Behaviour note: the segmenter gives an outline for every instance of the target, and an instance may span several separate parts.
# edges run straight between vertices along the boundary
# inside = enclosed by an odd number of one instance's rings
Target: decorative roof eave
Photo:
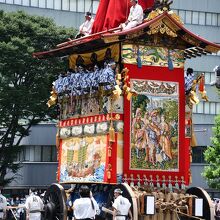
[[[178,16],[173,15],[169,12],[166,11],[161,14],[156,17],[155,17],[148,21],[143,23],[136,27],[130,30],[122,31],[118,33],[108,34],[110,33],[103,34],[103,38],[105,42],[109,42],[108,38],[116,39],[116,36],[118,36],[119,40],[124,38],[128,39],[130,35],[131,36],[135,37],[139,35],[143,34],[143,30],[148,28],[147,34],[152,35],[160,32],[162,34],[166,34],[172,37],[177,37],[183,40],[189,45],[192,45],[189,47],[185,49],[194,48],[198,48],[202,49],[208,53],[217,53],[220,49],[220,45],[211,42],[197,35],[196,35],[188,30],[184,27],[182,22],[178,19]]]
[[[220,49],[220,45],[215,44],[204,39],[186,29],[183,25],[178,16],[170,11],[160,11],[160,13],[152,13],[153,15],[144,22],[136,27],[132,28],[133,29],[118,32],[114,32],[119,29],[116,28],[98,33],[85,37],[68,41],[58,45],[57,44],[58,48],[48,51],[43,52],[33,53],[33,56],[41,59],[55,56],[59,57],[68,55],[76,53],[83,53],[90,52],[93,50],[97,50],[118,42],[135,39],[139,37],[146,37],[146,35],[154,35],[159,33],[168,35],[169,37],[178,38],[185,42],[186,42],[185,54],[185,58],[189,58],[199,56],[202,54],[213,53],[217,53]]]

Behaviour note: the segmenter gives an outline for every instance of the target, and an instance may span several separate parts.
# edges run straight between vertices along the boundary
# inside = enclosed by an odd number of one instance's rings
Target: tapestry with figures
[[[127,95],[124,101],[124,132],[124,156],[123,170],[125,182],[139,182],[145,184],[153,183],[157,185],[165,184],[188,185],[190,178],[190,148],[189,144],[186,140],[185,133],[185,102],[184,79],[184,68],[175,68],[171,70],[167,67],[144,65],[141,67],[137,64],[124,63],[124,65],[128,70],[130,90],[133,96],[129,99]]]
[[[130,130],[131,136],[130,169],[142,169],[147,170],[151,169],[158,170],[178,170],[178,157],[179,153],[178,136],[178,109],[179,105],[178,86],[178,82],[170,82],[147,80],[139,80],[131,79],[131,88],[137,95],[132,97],[131,102],[131,120]]]
[[[105,176],[106,164],[107,164],[106,157],[107,135],[97,135],[95,136],[73,137],[67,139],[63,139],[61,146],[62,147],[61,152],[62,152],[60,160],[60,182],[105,182],[106,178]]]

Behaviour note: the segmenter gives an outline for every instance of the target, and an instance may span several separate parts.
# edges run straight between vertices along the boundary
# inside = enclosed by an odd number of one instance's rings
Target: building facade
[[[191,59],[186,61],[186,67],[193,67],[195,75],[204,73],[207,93],[210,101],[206,102],[201,101],[193,110],[193,118],[194,128],[197,139],[197,146],[192,149],[193,154],[191,168],[192,178],[192,182],[191,186],[199,186],[204,188],[210,192],[215,197],[220,197],[220,194],[209,188],[201,175],[205,166],[203,153],[206,148],[211,145],[210,141],[215,116],[220,113],[220,100],[215,87],[212,87],[208,84],[215,79],[215,75],[213,69],[216,65],[220,65],[220,54],[209,54],[209,55]],[[31,135],[23,140],[23,149],[18,158],[19,161],[23,161],[23,166],[20,171],[18,178],[8,187],[9,189],[24,188],[31,186],[35,186],[40,188],[44,188],[56,181],[56,171],[57,167],[55,142],[56,130],[55,124],[42,124],[32,128]],[[22,10],[33,15],[39,15],[53,18],[58,25],[77,28],[81,24],[84,19],[84,15],[86,11],[91,11],[94,15],[98,7],[99,1],[95,0],[0,0],[0,9],[7,11],[11,11]],[[173,0],[172,9],[180,16],[185,24],[186,28],[208,40],[220,44],[220,0]]]

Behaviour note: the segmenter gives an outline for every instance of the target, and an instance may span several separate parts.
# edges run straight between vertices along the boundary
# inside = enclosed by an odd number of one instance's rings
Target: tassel
[[[109,170],[107,173],[107,178],[110,179],[111,179],[111,172]]]
[[[112,124],[112,122],[109,129],[109,141],[111,142],[115,142],[115,130]]]
[[[168,50],[168,68],[169,70],[173,70],[174,69],[173,62],[171,58],[170,50]]]
[[[57,149],[59,149],[60,139],[58,132],[57,131],[56,138],[56,145]]]
[[[142,63],[140,55],[141,55],[139,48],[137,50],[137,64],[138,68],[142,68]]]
[[[127,97],[127,99],[129,102],[132,96],[132,93],[130,92],[128,92]]]
[[[198,97],[197,97],[195,92],[191,91],[190,96],[190,102],[193,104],[198,104],[199,102],[199,101]]]
[[[204,91],[205,87],[204,86],[205,82],[204,77],[204,73],[201,77],[199,86],[199,90],[202,94]]]
[[[195,133],[192,129],[191,145],[190,143],[191,147],[196,147],[197,146],[197,142],[195,134]]]

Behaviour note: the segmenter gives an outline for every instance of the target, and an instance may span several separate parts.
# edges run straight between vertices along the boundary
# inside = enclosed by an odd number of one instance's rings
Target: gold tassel
[[[196,132],[192,131],[191,144],[192,147],[196,147],[197,146],[197,142],[196,138],[195,133]]]
[[[57,131],[56,138],[56,146],[58,150],[59,148],[60,140],[59,133]]]
[[[132,96],[132,93],[130,92],[128,92],[127,97],[127,99],[129,102]]]
[[[113,126],[113,123],[112,120],[110,125],[109,132],[109,141],[111,142],[115,142],[115,130]]]
[[[192,184],[192,179],[191,170],[190,172],[189,176],[190,174],[189,179],[189,183]]]

